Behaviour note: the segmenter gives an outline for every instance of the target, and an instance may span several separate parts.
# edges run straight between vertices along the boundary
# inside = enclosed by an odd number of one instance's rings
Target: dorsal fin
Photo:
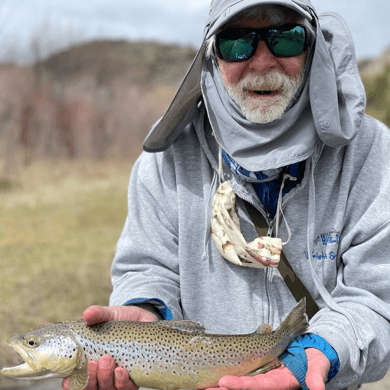
[[[204,332],[205,330],[204,326],[201,323],[193,321],[185,320],[170,320],[166,321],[160,321],[156,323],[160,325],[169,328],[183,331],[191,333],[195,333]]]
[[[257,328],[258,329],[254,332],[258,334],[262,334],[271,333],[272,331],[272,327],[268,324],[262,324]]]

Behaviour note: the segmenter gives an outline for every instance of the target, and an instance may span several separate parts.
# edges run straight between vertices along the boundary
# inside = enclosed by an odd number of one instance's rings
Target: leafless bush
[[[18,145],[23,149],[25,163],[47,156],[66,156],[72,158],[101,158],[110,157],[135,158],[134,154],[140,152],[142,141],[153,123],[162,115],[173,93],[173,88],[168,86],[159,86],[149,89],[141,85],[124,85],[118,82],[108,87],[98,87],[94,81],[86,77],[79,81],[63,87],[61,94],[56,96],[54,86],[47,82],[36,87],[31,74],[22,72],[0,69],[0,83],[3,91],[13,91],[0,96],[0,111],[2,155],[7,162],[7,169],[15,165],[15,157]]]
[[[25,165],[43,157],[93,158],[97,159],[112,158],[120,158],[133,159],[140,153],[142,142],[152,125],[165,111],[176,89],[178,81],[173,82],[172,69],[169,78],[165,77],[165,68],[151,63],[144,66],[131,64],[126,68],[127,61],[133,61],[133,57],[127,54],[125,43],[117,43],[115,60],[110,59],[109,45],[105,43],[101,47],[108,52],[98,60],[98,51],[88,51],[88,47],[63,54],[58,62],[61,66],[62,71],[52,69],[55,61],[38,62],[31,66],[22,68],[14,65],[0,65],[0,157],[4,164],[4,172],[11,172],[17,165],[16,155],[22,154]],[[156,50],[160,57],[164,51],[155,44],[151,44],[150,50]],[[177,58],[177,51],[170,50],[176,56],[174,63],[183,66]],[[137,44],[134,47],[141,51],[142,46]],[[178,72],[177,79],[181,79],[182,75]],[[79,60],[85,51],[85,57]]]
[[[130,157],[140,152],[143,140],[153,123],[162,115],[168,104],[169,98],[173,95],[173,90],[168,87],[164,88],[168,91],[163,94],[159,91],[162,87],[149,90],[139,85],[127,86],[122,86],[118,82],[113,88],[111,107],[105,116],[108,136],[111,141],[111,148],[110,153],[123,157]]]
[[[5,174],[13,173],[16,169],[16,153],[20,138],[21,126],[21,119],[20,115],[23,109],[23,96],[32,88],[31,79],[24,71],[13,66],[4,65],[0,65],[0,152],[3,157],[3,169]]]

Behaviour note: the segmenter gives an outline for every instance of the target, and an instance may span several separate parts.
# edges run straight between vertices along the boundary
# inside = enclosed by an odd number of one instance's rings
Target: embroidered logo
[[[329,260],[333,261],[336,259],[338,247],[339,239],[339,233],[335,232],[329,232],[331,233],[326,233],[318,235],[314,240],[311,256],[312,259],[320,261]],[[307,251],[304,252],[306,259],[309,259],[309,255]]]

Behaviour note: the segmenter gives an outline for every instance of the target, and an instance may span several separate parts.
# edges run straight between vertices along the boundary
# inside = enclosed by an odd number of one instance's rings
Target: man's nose
[[[253,72],[263,73],[274,69],[278,69],[279,65],[277,59],[271,52],[264,41],[260,40],[255,53],[248,64]]]

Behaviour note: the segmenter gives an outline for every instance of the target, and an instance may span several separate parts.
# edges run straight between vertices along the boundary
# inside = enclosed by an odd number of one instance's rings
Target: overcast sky
[[[152,39],[172,43],[179,43],[198,47],[201,43],[204,25],[207,17],[210,0],[0,0],[0,60],[6,58],[27,58],[32,39],[35,35],[40,39],[41,52],[45,53],[56,47],[63,47],[69,44],[98,38],[121,39]],[[390,0],[311,0],[318,12],[334,11],[343,16],[350,28],[355,42],[358,59],[377,56],[390,46]]]

